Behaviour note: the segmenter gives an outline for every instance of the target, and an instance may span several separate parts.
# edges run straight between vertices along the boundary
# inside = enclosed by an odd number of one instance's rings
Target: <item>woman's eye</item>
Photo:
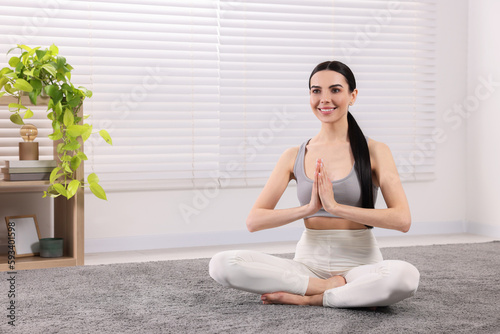
[[[337,93],[341,91],[338,89],[332,89],[332,91],[333,93]]]
[[[316,94],[320,92],[319,89],[314,89],[313,88],[312,93]]]

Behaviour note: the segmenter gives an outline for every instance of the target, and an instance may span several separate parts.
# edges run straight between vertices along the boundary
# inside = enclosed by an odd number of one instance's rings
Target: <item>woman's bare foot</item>
[[[309,284],[307,290],[305,294],[306,296],[310,296],[320,294],[327,290],[345,285],[347,280],[342,276],[337,275],[327,279],[323,279],[311,277],[309,280]]]
[[[308,296],[303,296],[289,293],[285,292],[277,292],[273,293],[264,294],[260,297],[264,304],[283,304],[296,305],[300,305],[323,306],[323,294]]]

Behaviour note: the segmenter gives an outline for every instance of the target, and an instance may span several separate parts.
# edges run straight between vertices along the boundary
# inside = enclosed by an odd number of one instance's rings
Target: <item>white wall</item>
[[[493,98],[481,102],[480,108],[466,121],[455,106],[464,103],[477,84],[476,76],[481,75],[487,77],[490,73],[500,81],[500,74],[494,65],[500,51],[494,32],[498,30],[500,23],[494,21],[494,9],[499,5],[493,0],[471,1],[470,9],[468,0],[439,0],[437,18],[438,25],[437,52],[437,127],[443,134],[437,146],[436,159],[436,181],[404,183],[412,212],[413,224],[410,234],[459,233],[467,230],[479,233],[500,236],[500,221],[493,212],[498,196],[492,191],[500,186],[496,172],[499,168],[498,156],[490,153],[499,151],[494,144],[499,142],[499,132],[494,129],[499,117],[494,108],[499,102],[498,91]],[[193,190],[134,192],[108,192],[108,202],[99,200],[87,193],[85,197],[85,232],[87,252],[162,248],[286,240],[297,240],[303,226],[299,221],[282,228],[252,233],[246,232],[245,219],[261,188],[232,188],[221,190],[214,196],[203,196]],[[27,206],[22,203],[25,196],[19,195],[0,194],[0,216],[33,213],[38,215],[43,237],[50,235],[51,200],[42,200],[38,194],[29,194],[32,205]],[[295,195],[296,188],[290,186],[279,203],[279,207],[291,207],[299,205]],[[185,219],[179,210],[184,206],[194,207],[198,212]],[[377,235],[402,234],[394,231],[375,229]],[[4,234],[5,225],[0,224],[0,244],[5,242]],[[377,207],[383,207],[383,196],[379,196]],[[468,34],[470,42],[469,48],[467,40]],[[469,50],[469,63],[466,57]]]
[[[498,192],[500,188],[500,133],[499,129],[500,123],[500,43],[497,32],[500,31],[500,21],[497,16],[500,11],[500,2],[493,0],[476,0],[469,3],[469,27],[468,34],[469,38],[468,71],[468,94],[470,107],[467,125],[467,211],[468,231],[495,236],[500,236],[500,217],[498,208],[500,207],[500,196]],[[491,81],[495,83],[484,84],[483,81]]]
[[[259,192],[260,188],[234,188],[221,190],[216,196],[205,202],[193,190],[137,192],[109,192],[107,202],[95,199],[89,193],[86,197],[85,226],[87,252],[135,249],[146,249],[204,245],[287,240],[297,240],[302,227],[300,221],[278,229],[253,233],[246,232],[245,219]],[[465,141],[466,127],[464,121],[457,126],[452,107],[456,103],[461,103],[467,93],[467,37],[468,0],[439,0],[438,5],[437,73],[437,128],[441,129],[444,135],[437,147],[436,181],[404,183],[412,211],[413,225],[410,234],[458,233],[465,231],[466,203],[466,158]],[[291,207],[299,205],[295,195],[295,187],[290,187],[280,202],[279,207]],[[179,210],[184,205],[200,208],[199,213],[193,214],[187,222]],[[375,229],[377,235],[397,234],[399,232]],[[383,206],[381,195],[377,207]]]

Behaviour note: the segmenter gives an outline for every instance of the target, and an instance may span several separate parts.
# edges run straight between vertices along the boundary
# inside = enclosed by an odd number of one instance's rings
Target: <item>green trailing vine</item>
[[[52,121],[53,133],[49,135],[50,140],[59,141],[57,145],[58,165],[52,171],[50,177],[50,184],[43,196],[57,197],[61,195],[69,199],[74,196],[79,188],[88,186],[94,195],[101,199],[106,199],[106,193],[99,184],[99,179],[95,173],[89,175],[86,183],[82,180],[76,178],[76,171],[80,165],[87,157],[83,151],[82,145],[94,132],[92,125],[84,123],[78,113],[85,99],[92,97],[92,92],[84,87],[75,87],[71,82],[71,72],[73,68],[64,57],[60,56],[58,48],[54,45],[42,50],[41,47],[31,48],[25,45],[20,45],[8,51],[20,50],[22,55],[10,57],[9,67],[5,67],[0,70],[0,97],[4,95],[16,97],[18,103],[10,103],[8,107],[11,114],[10,119],[14,124],[23,125],[25,120],[33,117],[33,111],[22,104],[22,96],[28,94],[31,103],[37,105],[37,100],[41,95],[49,98],[46,117]],[[112,140],[107,130],[99,130],[99,134],[108,144],[112,145]],[[84,115],[84,119],[89,117]]]

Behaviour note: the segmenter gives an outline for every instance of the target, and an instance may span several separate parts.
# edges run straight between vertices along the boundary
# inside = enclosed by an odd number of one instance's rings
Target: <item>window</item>
[[[281,153],[290,146],[298,145],[318,132],[319,123],[310,111],[307,82],[311,69],[320,61],[336,59],[349,64],[356,76],[359,92],[358,99],[351,111],[366,134],[391,146],[403,180],[432,179],[434,170],[434,149],[432,143],[435,115],[435,1],[371,1],[281,0],[265,1],[183,0],[155,1],[26,1],[3,5],[0,15],[0,61],[5,65],[9,57],[4,53],[16,44],[45,47],[53,43],[75,68],[72,81],[93,91],[95,96],[85,101],[84,112],[93,116],[89,119],[96,129],[105,128],[112,134],[114,144],[112,148],[98,140],[89,142],[85,148],[90,160],[86,165],[86,173],[97,172],[105,189],[190,188],[216,178],[222,186],[262,185]],[[17,158],[18,128],[8,122],[8,112],[3,108],[0,112],[0,154],[5,160]],[[42,125],[45,115],[38,115],[41,130],[40,136],[41,153],[50,155],[49,124]]]

